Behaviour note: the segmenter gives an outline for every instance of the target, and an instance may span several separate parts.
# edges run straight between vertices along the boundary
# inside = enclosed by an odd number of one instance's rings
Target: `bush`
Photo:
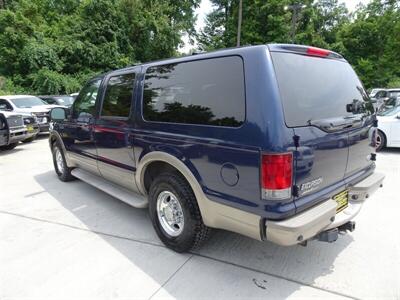
[[[392,78],[389,82],[387,87],[390,88],[400,88],[400,77],[394,77],[396,78]]]
[[[22,94],[26,93],[26,90],[20,86],[14,84],[12,80],[7,78],[3,77],[0,76],[0,95],[5,95]]]
[[[37,94],[67,94],[75,92],[80,89],[81,85],[79,81],[72,75],[68,75],[59,73],[55,71],[50,70],[46,68],[44,68],[35,73],[28,76],[32,83],[30,88]]]

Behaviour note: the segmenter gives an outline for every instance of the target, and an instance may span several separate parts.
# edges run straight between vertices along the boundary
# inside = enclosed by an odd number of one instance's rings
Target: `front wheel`
[[[0,145],[0,150],[11,150],[15,148],[18,144],[19,143],[10,143],[12,144],[1,146]]]
[[[178,252],[185,252],[198,247],[208,238],[210,228],[204,225],[194,193],[184,178],[177,174],[173,173],[165,173],[157,177],[150,186],[149,199],[149,214],[157,234],[163,243],[169,248]]]
[[[386,138],[382,131],[381,133],[378,129],[376,137],[376,151],[379,151],[383,149],[386,145]]]
[[[60,180],[65,182],[69,181],[74,180],[74,178],[71,173],[72,169],[68,167],[65,158],[63,151],[61,147],[58,142],[56,142],[52,149],[53,161],[54,167],[57,175]]]

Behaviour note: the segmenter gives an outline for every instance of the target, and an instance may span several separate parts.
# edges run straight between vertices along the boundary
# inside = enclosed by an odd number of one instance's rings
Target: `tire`
[[[71,172],[72,168],[68,168],[66,162],[64,153],[61,146],[60,146],[59,142],[56,142],[52,148],[53,162],[55,171],[58,177],[61,181],[66,182],[71,181],[75,179],[72,175]]]
[[[376,138],[376,150],[377,152],[381,150],[385,147],[386,147],[386,137],[382,131],[378,130]]]
[[[18,144],[19,143],[10,143],[12,144],[1,146],[0,145],[0,150],[11,150],[15,148]]]
[[[28,143],[32,142],[36,139],[37,135],[36,135],[34,136],[33,136],[29,138],[22,141],[22,143]]]
[[[198,205],[194,194],[191,188],[184,178],[178,174],[174,173],[165,173],[158,176],[151,184],[149,194],[149,213],[154,228],[161,241],[169,248],[179,253],[188,251],[200,247],[203,242],[207,240],[211,229],[204,225]],[[181,221],[172,221],[173,226],[166,224],[168,217],[171,217],[171,210],[179,216],[175,220]],[[175,207],[177,209],[170,209],[168,205]],[[165,206],[163,211],[162,206]],[[177,216],[172,213],[174,217]]]

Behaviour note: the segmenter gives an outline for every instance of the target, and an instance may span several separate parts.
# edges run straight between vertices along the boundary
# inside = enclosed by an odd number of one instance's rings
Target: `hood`
[[[0,115],[1,114],[3,115],[7,118],[11,116],[21,116],[24,114],[12,112],[6,111],[0,111]]]
[[[21,113],[46,113],[48,112],[53,108],[58,106],[50,105],[39,105],[41,106],[37,106],[26,108],[18,108],[14,111]]]
[[[35,116],[31,113],[22,113],[22,112],[18,114],[25,118],[28,117],[33,117]]]
[[[47,105],[43,105],[43,107],[45,107],[50,110],[50,109],[58,107],[64,108],[67,106],[59,105],[49,104]]]

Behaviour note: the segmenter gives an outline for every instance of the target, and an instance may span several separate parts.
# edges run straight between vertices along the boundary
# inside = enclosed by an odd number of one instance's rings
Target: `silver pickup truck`
[[[4,111],[0,111],[0,150],[10,150],[16,147],[19,141],[25,140],[29,137],[28,134],[27,128],[24,124],[24,122],[22,114],[13,113]]]

